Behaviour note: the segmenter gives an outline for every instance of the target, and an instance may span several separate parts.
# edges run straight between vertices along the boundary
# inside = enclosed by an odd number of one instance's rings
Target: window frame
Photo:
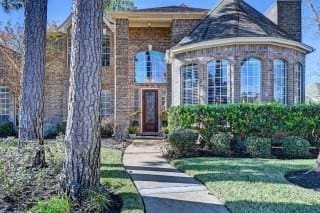
[[[288,104],[288,64],[286,60],[282,59],[277,59],[273,60],[273,75],[274,79],[273,88],[273,97],[275,102],[283,104]],[[284,87],[282,88],[281,89],[281,94],[276,94],[278,90],[277,91],[277,87]],[[280,70],[277,70],[279,63],[281,67]],[[277,85],[279,81],[280,78],[281,84],[282,85]],[[282,97],[277,97],[278,95]],[[279,99],[280,101],[277,100]]]
[[[295,104],[303,104],[305,101],[305,68],[303,64],[299,62],[295,64],[294,76],[294,80],[295,90],[294,88],[295,93],[294,96],[294,100]],[[299,75],[299,80],[298,78]]]
[[[0,86],[0,117],[0,121],[4,122],[6,121],[10,121],[11,115],[11,103],[10,88],[6,86]],[[5,97],[1,97],[2,95]],[[6,119],[4,118],[7,117]]]
[[[104,119],[104,118],[108,118],[113,115],[112,92],[109,90],[107,90],[103,89],[102,91],[101,89],[100,106],[100,117]]]
[[[244,58],[240,63],[240,102],[243,103],[260,103],[262,100],[262,84],[263,66],[263,62],[260,58],[251,56],[251,57]],[[243,67],[245,63],[249,63],[247,62],[259,62],[259,74],[254,76],[255,75],[251,76],[248,75],[249,69],[249,65],[251,64],[247,64],[246,71],[245,69],[246,75],[246,84],[247,82],[246,86],[245,84],[246,90],[247,97],[245,101],[243,98],[244,98],[242,94],[243,89],[244,85],[242,83],[243,79]],[[255,84],[256,83],[260,84],[258,85],[254,85],[255,88],[259,87],[260,88],[256,90],[255,93],[259,92],[258,96],[256,101],[250,101],[249,102],[250,98],[248,94],[249,92],[249,88],[248,84],[250,76],[251,78],[256,77],[257,77]],[[256,71],[253,73],[257,73]]]
[[[181,104],[184,105],[195,105],[200,104],[200,100],[199,93],[200,95],[199,80],[199,65],[196,63],[189,63],[191,64],[186,64],[181,66],[180,68],[181,94]],[[192,82],[192,87],[187,90],[191,90],[191,93],[193,97],[189,98],[191,99],[191,103],[187,103],[185,100],[188,98],[185,98],[185,91],[186,89],[184,88],[185,82],[183,72],[185,71],[191,71],[189,70],[187,69],[191,67],[191,70],[192,68],[191,72],[196,72],[196,75],[193,74],[195,73],[191,73],[191,81],[193,81],[195,76],[197,76],[196,81],[196,83]],[[192,91],[195,89],[196,89],[196,91]],[[197,86],[194,86],[195,85]],[[195,96],[197,97],[194,97]]]
[[[111,40],[109,36],[107,35],[103,35],[102,40],[102,67],[110,67],[111,63]],[[106,45],[104,48],[104,41]]]
[[[207,63],[207,103],[210,104],[228,104],[231,102],[230,83],[231,78],[230,77],[230,64],[228,60],[224,59],[218,59],[216,60],[212,60]],[[222,73],[220,77],[220,91],[219,102],[215,101],[215,98],[217,94],[215,94],[215,90],[219,87],[215,85],[216,83],[216,78],[212,79],[214,86],[209,86],[210,84],[210,80],[209,76],[210,72],[209,67],[211,64],[214,66],[214,73],[218,72],[217,71],[216,63],[220,63],[220,72]],[[225,64],[226,70],[227,85],[225,86],[221,86],[223,82],[224,76],[223,72],[222,74],[224,67]],[[226,97],[227,102],[226,103],[222,103],[222,88],[225,88],[227,94],[223,97]],[[211,103],[210,99],[209,94],[210,96],[210,89],[213,89],[213,95],[212,99],[213,101]]]

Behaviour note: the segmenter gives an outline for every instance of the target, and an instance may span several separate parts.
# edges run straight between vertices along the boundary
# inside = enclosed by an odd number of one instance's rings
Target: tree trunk
[[[64,166],[64,176],[62,186],[71,199],[77,200],[83,191],[97,187],[100,183],[100,150],[101,146],[100,135],[100,106],[101,78],[102,60],[101,62],[102,27],[103,21],[102,4],[102,0],[73,0],[72,33],[71,62],[68,115],[65,142],[65,146],[66,156]]]
[[[19,120],[19,139],[20,145],[27,141],[34,140],[38,140],[40,148],[38,150],[34,162],[34,166],[44,166],[45,162],[43,143],[43,128],[44,106],[45,61],[46,34],[47,18],[47,0],[26,0],[25,4],[24,51],[23,55],[22,66],[21,91],[20,115]]]

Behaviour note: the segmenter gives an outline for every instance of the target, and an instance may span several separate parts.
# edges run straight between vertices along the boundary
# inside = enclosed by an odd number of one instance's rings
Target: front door
[[[157,133],[158,131],[158,91],[156,90],[143,90],[142,96],[143,94],[142,102],[143,100],[142,115],[142,121],[143,133]]]

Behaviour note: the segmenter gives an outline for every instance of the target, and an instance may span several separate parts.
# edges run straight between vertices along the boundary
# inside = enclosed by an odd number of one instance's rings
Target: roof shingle
[[[132,12],[175,12],[173,13],[178,12],[209,12],[209,10],[208,9],[198,8],[188,7],[187,5],[183,4],[182,5],[174,6],[159,7],[153,8],[137,9]]]
[[[242,0],[222,0],[208,15],[205,19],[203,19],[195,29],[187,36],[180,42],[179,42],[177,46],[182,46],[199,42],[218,39],[238,37],[275,37],[288,39],[292,39],[287,33],[262,14],[255,9],[251,6]]]

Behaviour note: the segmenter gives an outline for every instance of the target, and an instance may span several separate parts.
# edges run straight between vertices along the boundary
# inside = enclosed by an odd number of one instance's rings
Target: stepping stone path
[[[143,199],[147,213],[228,213],[229,211],[224,207],[224,203],[222,202],[215,196],[210,194],[205,186],[191,177],[173,167],[162,156],[160,150],[160,145],[161,141],[155,140],[135,140],[133,144],[130,145],[124,153],[123,162],[128,172],[132,178],[137,188]]]

